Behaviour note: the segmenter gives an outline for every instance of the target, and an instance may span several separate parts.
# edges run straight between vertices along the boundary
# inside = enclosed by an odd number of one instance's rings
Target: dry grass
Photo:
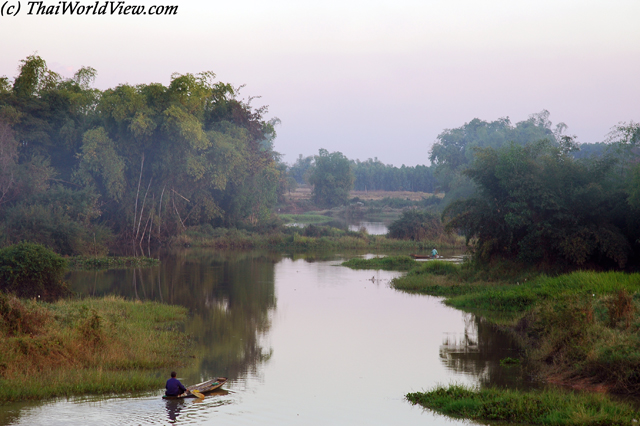
[[[27,300],[19,300],[10,296],[1,296],[0,310],[0,400],[66,395],[85,392],[114,392],[114,383],[121,383],[120,391],[143,388],[151,383],[158,385],[158,379],[152,379],[159,368],[179,365],[187,339],[179,332],[187,313],[185,308],[149,302],[134,302],[114,297],[76,301],[60,301],[53,304],[48,304]],[[92,378],[92,383],[84,383],[87,377]]]

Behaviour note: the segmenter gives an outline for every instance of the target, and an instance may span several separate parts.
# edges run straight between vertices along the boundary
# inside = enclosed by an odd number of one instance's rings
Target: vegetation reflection
[[[185,381],[192,382],[218,375],[225,375],[236,380],[251,372],[255,373],[259,364],[270,358],[271,349],[261,347],[260,338],[270,329],[270,313],[276,306],[274,287],[274,264],[281,258],[277,255],[252,252],[237,253],[190,249],[161,256],[161,264],[155,267],[120,270],[94,271],[79,271],[71,273],[69,279],[75,292],[86,295],[117,294],[129,299],[154,300],[188,307],[192,319],[185,325],[185,331],[191,340],[190,359],[185,360],[185,369],[179,373]]]

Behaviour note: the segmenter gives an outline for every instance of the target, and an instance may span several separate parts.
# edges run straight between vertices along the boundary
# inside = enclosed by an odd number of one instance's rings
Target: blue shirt
[[[185,392],[187,390],[186,389],[177,378],[170,378],[166,383],[166,395],[169,396],[177,396]]]

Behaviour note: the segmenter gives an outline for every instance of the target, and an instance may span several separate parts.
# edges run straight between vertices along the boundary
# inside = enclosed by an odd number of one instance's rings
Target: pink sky
[[[461,126],[475,117],[491,121],[508,115],[514,123],[544,109],[550,110],[552,122],[565,122],[582,143],[602,141],[611,127],[621,121],[640,120],[640,25],[640,3],[636,0],[588,1],[482,1],[460,0],[438,1],[286,1],[276,0],[217,2],[172,2],[127,1],[126,5],[178,4],[177,16],[26,16],[27,1],[18,17],[0,17],[0,37],[4,40],[0,57],[0,75],[15,76],[19,61],[36,51],[55,70],[68,77],[83,64],[98,69],[97,87],[104,89],[122,83],[168,83],[172,72],[215,71],[220,80],[237,85],[246,84],[243,96],[263,96],[254,103],[270,105],[270,115],[282,119],[275,146],[287,162],[293,162],[298,154],[313,155],[321,148],[342,152],[349,158],[364,160],[373,156],[393,165],[427,164],[429,148],[443,129]]]

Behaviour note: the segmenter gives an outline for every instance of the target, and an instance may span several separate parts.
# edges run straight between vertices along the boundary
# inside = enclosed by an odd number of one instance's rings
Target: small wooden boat
[[[220,388],[226,383],[227,379],[226,377],[219,377],[205,382],[187,387],[187,391],[181,395],[175,396],[171,396],[163,395],[162,399],[173,399],[196,398],[197,396],[191,392],[193,391],[197,391],[203,394],[211,392]]]
[[[414,254],[410,254],[411,257],[415,259],[430,259],[435,258],[431,255],[426,255]],[[438,256],[437,254],[436,258],[440,258],[442,256]]]

